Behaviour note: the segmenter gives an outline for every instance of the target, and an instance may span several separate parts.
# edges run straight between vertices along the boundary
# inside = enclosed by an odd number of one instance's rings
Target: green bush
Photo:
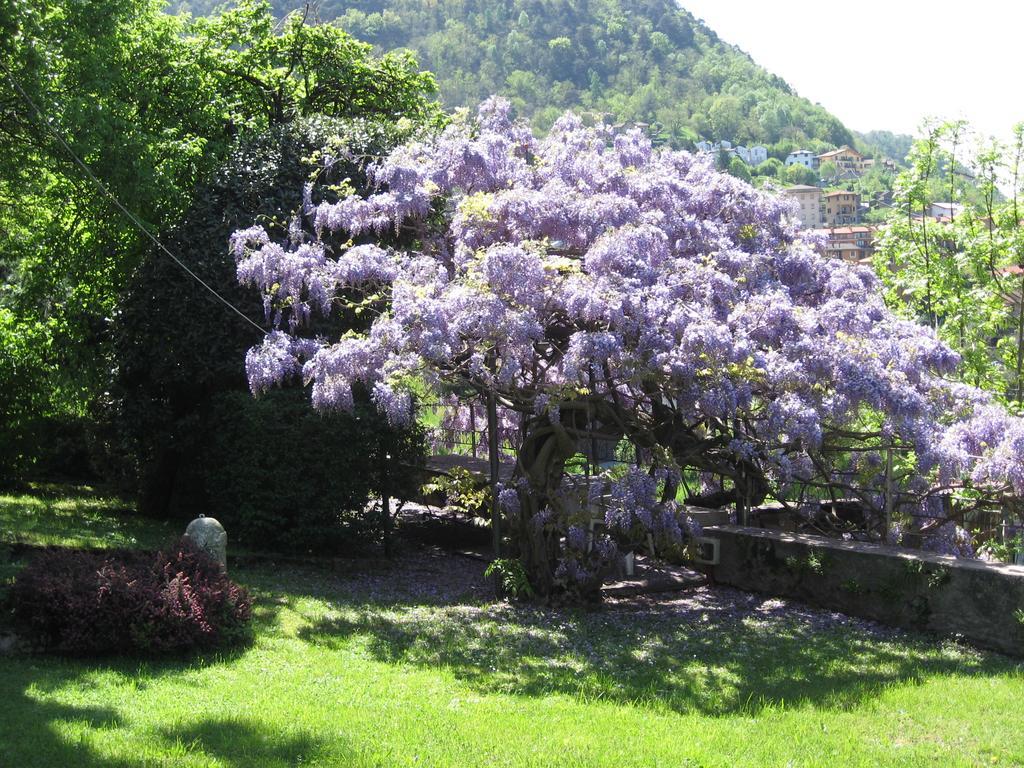
[[[146,256],[122,301],[114,325],[116,376],[102,410],[105,476],[117,481],[123,493],[137,498],[140,511],[151,516],[187,520],[201,512],[221,519],[234,539],[238,535],[251,545],[308,549],[308,542],[329,543],[367,530],[379,531],[379,523],[357,522],[370,494],[380,493],[380,475],[366,468],[382,444],[422,445],[416,433],[396,433],[370,413],[357,419],[314,414],[308,404],[308,391],[280,392],[258,401],[249,395],[244,368],[245,351],[262,339],[258,331],[235,316],[159,252]],[[163,236],[167,246],[215,289],[257,322],[264,321],[259,294],[237,284],[234,260],[226,248],[232,231],[257,221],[279,235],[300,203],[303,185],[317,165],[311,160],[324,146],[347,146],[358,156],[380,153],[394,143],[393,128],[364,121],[309,119],[281,126],[240,142],[212,183],[195,194],[196,204],[180,225]],[[317,199],[345,180],[360,188],[366,181],[357,164],[341,161],[318,176]],[[365,321],[355,316],[331,320],[332,326],[315,329],[330,334]]]
[[[227,528],[232,541],[256,548],[310,551],[332,551],[379,540],[387,523],[371,500],[384,487],[392,497],[407,497],[415,492],[424,440],[420,430],[393,431],[371,406],[358,407],[355,413],[319,413],[310,408],[307,391],[297,388],[274,391],[256,400],[242,392],[223,392],[213,398],[207,425],[208,442],[199,453],[197,480],[205,497],[204,513],[216,518]]]

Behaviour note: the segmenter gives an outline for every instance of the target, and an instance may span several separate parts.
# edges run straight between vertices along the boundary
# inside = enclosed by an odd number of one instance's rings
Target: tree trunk
[[[520,558],[532,587],[538,595],[546,597],[556,591],[555,574],[559,553],[559,532],[544,531],[544,526],[539,523],[538,515],[549,507],[556,518],[564,512],[557,494],[562,482],[565,461],[575,453],[575,445],[560,424],[544,417],[527,424],[527,432],[518,456],[515,481],[524,482],[518,493],[520,508],[518,516],[512,523]]]

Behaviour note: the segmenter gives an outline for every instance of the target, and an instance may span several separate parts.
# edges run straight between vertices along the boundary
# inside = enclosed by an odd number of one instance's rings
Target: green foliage
[[[242,362],[247,349],[260,340],[260,334],[203,295],[203,289],[155,250],[146,255],[124,295],[114,326],[116,377],[103,404],[108,476],[117,476],[147,514],[185,518],[204,510],[239,529],[255,547],[280,542],[291,547],[307,547],[302,538],[330,547],[328,531],[343,513],[358,513],[348,526],[349,533],[378,532],[385,521],[367,521],[361,516],[369,494],[380,494],[384,478],[375,467],[386,452],[413,466],[422,447],[418,432],[396,432],[369,414],[357,419],[315,416],[301,392],[283,393],[256,403],[248,393]],[[233,259],[226,248],[231,232],[258,219],[271,232],[281,232],[301,202],[301,189],[317,165],[310,159],[327,145],[359,155],[377,153],[403,135],[395,126],[370,122],[317,118],[276,126],[239,141],[212,181],[197,192],[193,209],[163,239],[210,285],[253,318],[262,318],[263,308],[252,292],[237,285]],[[317,176],[318,190],[343,183],[364,185],[358,164],[339,162]],[[288,532],[301,526],[318,526],[325,536],[301,534],[293,541]],[[392,477],[391,496],[408,492]],[[307,482],[302,482],[301,461],[312,464]],[[358,317],[352,313],[334,323],[358,324]],[[306,446],[319,455],[310,462],[301,458]],[[270,536],[276,518],[286,531]]]
[[[894,160],[898,165],[903,165],[911,149],[914,140],[913,136],[905,134],[898,134],[885,130],[874,130],[864,133],[855,133],[856,148],[869,156],[873,156],[877,159],[888,158]]]
[[[203,512],[220,520],[234,540],[253,549],[328,552],[338,554],[356,544],[378,540],[390,523],[369,500],[385,487],[392,498],[409,498],[416,491],[413,482],[422,463],[423,435],[418,429],[395,432],[369,404],[353,414],[321,414],[313,411],[302,388],[277,390],[255,401],[247,392],[228,391],[213,397],[204,420],[208,426],[194,463],[189,468],[188,498],[181,487],[175,503],[195,503],[188,514]]]
[[[699,20],[670,0],[562,0],[539,3],[534,0],[504,0],[482,3],[448,0],[426,3],[415,0],[363,0],[357,3],[324,0],[316,5],[318,14],[383,50],[406,48],[416,51],[422,64],[435,73],[446,107],[473,106],[494,92],[509,96],[520,114],[545,129],[567,108],[611,116],[614,122],[646,122],[657,139],[685,147],[698,137],[767,144],[787,138],[795,144],[853,144],[852,135],[837,119],[818,106],[798,97],[784,81],[760,68],[744,52],[723,42]],[[219,4],[213,0],[191,0],[177,5],[197,13],[206,13]],[[304,7],[301,0],[274,0],[278,15]]]
[[[199,18],[187,27],[187,38],[200,69],[211,79],[215,93],[232,95],[244,107],[232,119],[258,129],[317,114],[344,117],[402,118],[417,124],[441,119],[436,105],[423,97],[436,89],[432,74],[419,71],[415,58],[406,50],[372,57],[370,45],[355,39],[334,25],[310,23],[308,5],[303,12],[288,15],[280,25],[271,17],[269,4],[260,0],[242,0],[236,7],[211,18]]]
[[[784,167],[783,162],[776,158],[770,157],[769,159],[755,167],[755,175],[765,177],[780,178],[784,172]]]
[[[1024,125],[1017,125],[1011,147],[989,142],[976,145],[965,122],[960,121],[926,126],[926,135],[915,143],[908,157],[909,168],[896,179],[894,205],[874,263],[887,291],[887,300],[896,312],[932,326],[941,338],[962,356],[961,375],[967,382],[987,389],[1020,407],[1024,404],[1024,308],[1020,300],[1024,281],[1024,223],[1021,219],[1019,201],[1024,185]],[[932,217],[931,205],[939,201],[959,206],[952,217]],[[1010,199],[1004,199],[1001,187],[1009,191]]]
[[[333,26],[304,26],[298,16],[278,26],[266,4],[249,0],[219,17],[194,21],[164,14],[156,0],[44,0],[32,3],[7,2],[10,13],[0,14],[0,59],[94,173],[151,231],[166,232],[201,201],[200,194],[240,139],[308,115],[325,114],[403,124],[405,128],[439,119],[438,107],[429,99],[435,85],[407,53],[373,57],[369,47]],[[149,252],[149,242],[91,185],[57,141],[40,126],[39,118],[6,84],[0,112],[0,279],[0,383],[18,378],[18,397],[0,415],[0,472],[20,474],[37,460],[42,449],[33,433],[50,419],[64,424],[84,417],[108,386],[113,362],[109,331],[122,293]],[[210,301],[208,297],[185,292],[191,307]],[[203,243],[223,255],[225,241]],[[217,307],[218,324],[233,322]]]
[[[497,579],[501,594],[517,599],[528,599],[533,597],[534,593],[527,576],[525,568],[520,560],[516,559],[497,558],[490,563],[484,573],[485,577]]]
[[[883,221],[892,202],[893,192],[897,172],[877,163],[855,179],[846,179],[841,182],[844,189],[856,192],[861,195],[862,202],[869,204],[872,208],[872,212],[881,214],[876,217],[877,221]]]
[[[15,314],[0,307],[0,389],[4,394],[0,399],[0,432],[4,437],[0,442],[0,482],[9,481],[25,472],[34,459],[30,444],[30,429],[37,414],[44,413],[50,408],[51,395],[46,386],[47,374],[51,365],[48,353],[48,338],[45,330],[32,325],[22,330],[18,328]]]
[[[63,149],[41,126],[38,117],[17,95],[4,76],[4,97],[0,102],[0,236],[0,274],[5,280],[0,294],[5,352],[18,349],[1,367],[19,369],[18,424],[0,423],[0,444],[20,446],[19,474],[35,463],[44,447],[33,433],[49,419],[65,420],[80,417],[101,383],[108,362],[102,348],[107,318],[132,264],[130,255],[138,237],[110,204],[89,186]],[[178,38],[180,22],[160,14],[145,0],[122,2],[49,2],[8,4],[11,14],[0,14],[0,56],[22,86],[67,137],[76,153],[87,159],[97,176],[147,224],[177,216],[204,165],[205,138],[222,134],[216,106],[210,102],[197,69],[173,66],[185,54]]]
[[[1007,563],[1013,563],[1016,555],[1020,552],[1024,552],[1024,533],[1019,533],[1002,541],[993,539],[986,542],[981,548],[986,553],[987,557],[996,561]]]
[[[948,583],[951,577],[949,568],[941,565],[936,567],[928,573],[927,580],[927,585],[929,589],[936,589]]]
[[[471,516],[482,516],[488,514],[491,495],[489,485],[485,479],[461,467],[454,467],[445,474],[437,476],[421,488],[423,495],[440,494],[444,497],[445,508],[450,511]]]
[[[736,156],[730,160],[727,170],[729,174],[733,176],[749,183],[752,181],[752,177],[749,166],[740,157]]]
[[[826,556],[820,551],[815,549],[811,549],[804,558],[794,555],[785,558],[785,562],[787,569],[802,576],[822,576],[825,571],[827,560]]]
[[[833,162],[825,162],[818,168],[818,174],[821,180],[825,182],[832,182],[838,179],[839,175],[838,167]]]
[[[860,594],[864,592],[864,588],[860,582],[855,578],[850,578],[843,581],[840,585],[840,589],[841,589],[852,594]]]
[[[814,170],[798,164],[787,166],[782,176],[786,183],[792,185],[816,185],[819,180],[818,174]]]

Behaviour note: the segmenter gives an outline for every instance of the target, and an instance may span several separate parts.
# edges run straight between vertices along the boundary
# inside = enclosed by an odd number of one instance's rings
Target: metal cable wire
[[[0,67],[15,90],[28,105],[46,129],[64,149],[74,162],[94,184],[137,229],[145,235],[156,247],[170,258],[184,271],[206,289],[210,294],[258,331],[261,335],[266,333],[265,329],[249,317],[213,288],[161,243],[137,217],[123,205],[120,201],[77,155],[63,136],[47,119],[45,115],[21,86],[5,63],[0,59]]]

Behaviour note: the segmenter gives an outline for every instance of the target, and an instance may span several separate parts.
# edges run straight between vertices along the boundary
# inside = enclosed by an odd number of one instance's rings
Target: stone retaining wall
[[[963,559],[867,543],[838,541],[816,536],[728,525],[706,527],[704,536],[720,539],[720,562],[707,569],[716,582],[751,591],[796,598],[815,605],[900,627],[928,630],[947,636],[959,636],[970,643],[1024,657],[1024,568]]]

